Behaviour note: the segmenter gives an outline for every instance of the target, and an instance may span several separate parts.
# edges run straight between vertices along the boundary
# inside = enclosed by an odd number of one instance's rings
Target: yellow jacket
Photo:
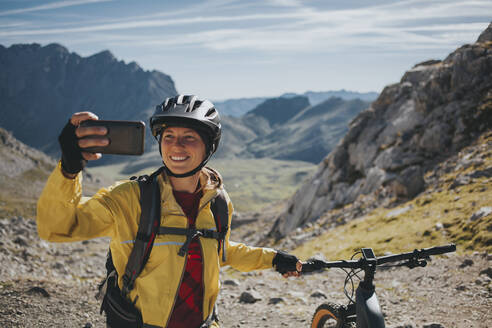
[[[82,197],[82,173],[72,180],[64,177],[59,163],[57,167],[51,174],[37,204],[37,223],[39,236],[47,241],[58,242],[79,241],[105,236],[111,237],[110,247],[115,267],[119,277],[119,286],[122,287],[122,276],[137,233],[140,216],[139,187],[137,181],[127,181],[119,182],[107,189],[103,188],[90,198]],[[130,298],[134,301],[138,295],[136,306],[141,311],[144,323],[161,327],[166,327],[172,310],[185,266],[185,257],[178,256],[178,250],[187,238],[177,235],[158,235],[148,261],[144,268],[136,280],[134,289],[130,292]],[[241,271],[270,268],[276,252],[268,248],[249,247],[243,244],[229,241],[230,229],[225,240],[227,258],[225,263],[218,252],[217,240],[208,238],[198,238],[202,248],[204,295],[203,312],[204,320],[211,314],[219,292],[219,266],[229,265]],[[158,179],[161,195],[161,226],[187,228],[188,220],[173,196],[171,184],[166,176],[161,175]],[[216,225],[210,207],[210,202],[217,194],[217,187],[202,169],[200,179],[203,192],[196,221],[196,229],[215,229]],[[229,211],[229,227],[233,210],[232,204],[227,196]]]

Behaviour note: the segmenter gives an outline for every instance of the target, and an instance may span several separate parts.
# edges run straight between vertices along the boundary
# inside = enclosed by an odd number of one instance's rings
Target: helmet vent
[[[213,117],[217,116],[217,112],[215,108],[213,107],[209,109],[205,116],[211,118],[215,118]]]
[[[191,96],[185,96],[187,97],[186,101],[189,105],[186,111],[188,112],[192,112],[195,108],[195,104],[197,99],[197,97],[193,95]]]
[[[162,110],[164,111],[168,109],[168,105],[170,101],[170,97],[169,99],[168,97],[162,105]]]

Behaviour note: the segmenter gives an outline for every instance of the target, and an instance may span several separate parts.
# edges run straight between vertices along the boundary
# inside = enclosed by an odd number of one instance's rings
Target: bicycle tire
[[[344,322],[344,318],[341,317],[341,305],[329,302],[321,304],[316,310],[313,316],[311,324],[311,328],[327,328],[331,327],[336,328],[354,328],[356,327],[355,323],[351,322]]]

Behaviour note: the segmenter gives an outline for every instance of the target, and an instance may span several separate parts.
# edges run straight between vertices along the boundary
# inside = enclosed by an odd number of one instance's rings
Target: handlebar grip
[[[321,270],[325,268],[324,262],[320,260],[309,260],[311,261],[303,262],[302,264],[302,268],[301,273],[308,273]]]
[[[437,255],[452,252],[456,251],[456,245],[454,244],[448,244],[450,245],[437,246],[421,250],[427,255]]]

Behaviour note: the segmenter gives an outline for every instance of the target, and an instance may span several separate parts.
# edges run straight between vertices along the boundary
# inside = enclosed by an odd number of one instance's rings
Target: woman
[[[178,255],[186,236],[166,234],[156,236],[149,258],[134,284],[134,288],[124,297],[140,316],[141,323],[134,326],[151,327],[191,327],[218,326],[213,313],[219,290],[219,266],[229,265],[241,271],[247,271],[273,267],[285,277],[299,275],[302,266],[295,256],[265,248],[252,247],[230,241],[227,232],[222,250],[217,240],[196,235],[187,247],[187,256]],[[81,199],[81,172],[87,160],[98,160],[102,155],[83,151],[88,147],[108,145],[105,127],[79,127],[80,123],[86,120],[98,120],[97,116],[88,111],[73,114],[59,138],[63,156],[58,166],[50,176],[38,202],[37,219],[39,236],[44,239],[55,242],[76,241],[105,236],[111,237],[110,249],[117,279],[118,292],[123,288],[123,274],[136,238],[141,211],[139,184],[135,181],[120,182],[107,189],[102,189],[90,199]],[[205,165],[218,146],[221,134],[220,116],[209,100],[199,100],[194,96],[180,96],[166,99],[156,110],[150,121],[153,136],[159,141],[159,148],[164,166],[157,178],[161,197],[160,227],[175,228],[215,229],[216,225],[209,202],[220,192],[225,195],[220,175]],[[230,225],[233,210],[230,199],[226,196]],[[108,326],[117,327],[106,308]]]

